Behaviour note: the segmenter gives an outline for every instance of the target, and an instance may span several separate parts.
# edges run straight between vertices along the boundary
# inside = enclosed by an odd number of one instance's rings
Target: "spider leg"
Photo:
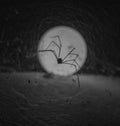
[[[62,43],[60,38],[57,34],[56,36],[51,36],[51,38],[56,38],[57,36],[60,46],[58,47],[59,49],[58,57],[60,57],[62,47]]]
[[[77,62],[76,60],[72,59],[73,60],[68,60],[64,62],[63,63],[63,64],[67,62],[72,61],[71,65],[76,65],[72,63],[76,63],[79,68],[80,66]]]
[[[63,61],[63,63],[69,62],[70,61],[74,61],[70,64],[72,64],[75,62],[79,67],[81,66],[77,63],[76,59],[80,56],[78,54],[72,53],[71,54],[71,55],[75,55],[76,56],[75,59],[72,59]]]
[[[72,64],[75,62],[80,68],[80,66],[75,59],[70,59],[72,60],[67,60],[62,63],[65,63],[70,61],[74,61],[70,64]]]
[[[60,48],[58,44],[56,44],[53,40],[48,46],[46,49],[48,49],[51,44],[53,43],[54,44],[59,48]]]
[[[48,47],[44,50],[46,50],[51,46],[49,45],[55,44],[58,48],[60,53],[60,49],[61,50],[59,45],[53,41],[47,46]],[[59,58],[59,54],[58,52],[58,56]]]
[[[38,50],[38,54],[40,52],[49,52],[53,53],[57,61],[58,58],[56,52],[53,50]]]
[[[65,60],[63,61],[65,62],[73,60],[76,60],[79,56],[78,54],[72,53],[71,54],[71,55],[75,55],[75,59]],[[73,62],[74,62],[75,61],[73,61]]]
[[[76,62],[78,61],[74,60],[74,62],[72,64],[75,62],[80,68],[80,65]]]
[[[77,73],[77,68],[75,64],[67,63],[66,62],[62,64],[64,64],[72,65],[76,68],[75,69]],[[80,80],[78,74],[76,74],[78,82],[78,85],[80,89]]]
[[[64,61],[75,49],[76,48],[74,48],[63,58],[63,63]]]

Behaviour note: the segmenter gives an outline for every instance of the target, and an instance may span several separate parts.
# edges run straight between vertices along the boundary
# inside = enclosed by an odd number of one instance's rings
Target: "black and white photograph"
[[[1,0],[0,3],[0,126],[120,126],[120,3],[113,0],[63,0],[26,0],[22,1],[16,0]]]

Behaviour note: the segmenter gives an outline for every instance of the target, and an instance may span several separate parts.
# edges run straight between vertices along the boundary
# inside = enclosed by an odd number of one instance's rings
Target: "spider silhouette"
[[[65,64],[69,65],[74,66],[76,73],[78,71],[77,68],[78,67],[79,69],[80,65],[76,62],[78,61],[76,61],[79,56],[78,54],[72,52],[77,48],[72,47],[71,51],[67,53],[65,57],[62,58],[61,55],[62,43],[60,38],[57,34],[56,36],[51,36],[51,38],[56,38],[54,37],[58,38],[59,44],[59,46],[56,42],[55,44],[55,41],[50,42],[46,49],[42,50],[38,50],[38,54],[40,52],[52,52],[56,59],[58,64]],[[55,51],[55,50],[50,49],[50,46],[54,44],[58,49],[58,55]],[[80,80],[78,74],[75,75],[77,75],[78,85],[80,88]],[[70,55],[74,55],[76,57],[72,59],[67,59]]]

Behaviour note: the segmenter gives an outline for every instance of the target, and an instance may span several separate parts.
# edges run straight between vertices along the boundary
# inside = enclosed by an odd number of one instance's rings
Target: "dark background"
[[[61,25],[66,25],[74,28],[78,30],[84,37],[88,46],[88,57],[85,64],[84,69],[87,68],[94,69],[92,68],[99,67],[103,72],[106,68],[109,71],[118,70],[120,66],[120,37],[119,39],[120,33],[120,18],[119,20],[120,15],[119,8],[120,4],[112,0],[102,2],[100,1],[81,1],[83,0],[75,1],[67,1],[62,2],[52,1],[23,1],[25,2],[19,1],[14,1],[6,0],[0,3],[0,61],[0,65],[2,66],[15,68],[13,69],[21,71],[30,70],[43,70],[38,61],[36,57],[32,55],[36,54],[38,42],[45,31],[54,26]]]

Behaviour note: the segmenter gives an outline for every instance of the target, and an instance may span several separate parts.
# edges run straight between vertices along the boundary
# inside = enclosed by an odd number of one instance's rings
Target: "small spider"
[[[61,57],[61,55],[62,43],[60,38],[57,34],[56,36],[51,36],[52,38],[55,37],[53,38],[57,37],[59,41],[59,45],[53,41],[51,42],[50,43],[47,47],[46,49],[42,50],[38,50],[38,54],[40,52],[52,52],[56,59],[58,64],[65,64],[74,66],[76,73],[78,71],[77,68],[78,67],[79,69],[80,65],[76,62],[78,61],[76,61],[79,56],[78,54],[72,52],[77,48],[72,47],[72,49],[68,52],[64,58]],[[50,47],[53,43],[55,47],[56,46],[58,49],[58,56],[57,53],[55,51],[55,50],[50,49]],[[77,75],[78,85],[80,88],[80,83],[79,76],[80,75],[76,74]],[[73,55],[76,57],[73,59],[66,59],[70,56]]]

